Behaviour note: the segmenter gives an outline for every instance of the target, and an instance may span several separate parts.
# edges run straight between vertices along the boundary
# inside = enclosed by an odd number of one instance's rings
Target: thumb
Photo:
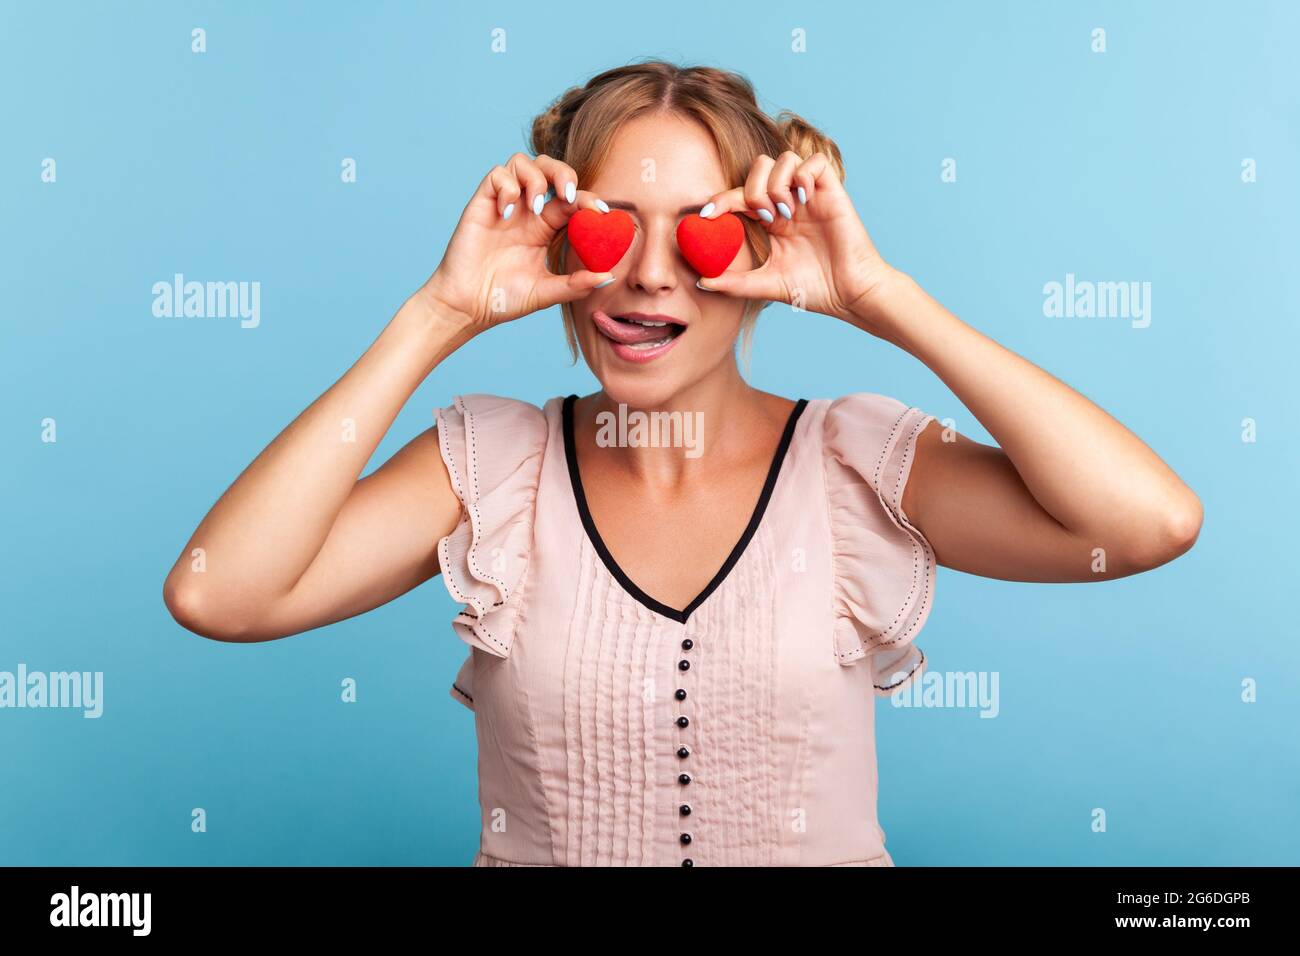
[[[778,278],[772,271],[761,268],[745,271],[728,271],[714,277],[700,277],[696,286],[704,290],[747,299],[762,299],[774,301],[785,301],[782,286]]]
[[[554,304],[569,302],[584,296],[593,289],[615,278],[612,272],[594,272],[587,270],[579,270],[572,273],[561,275],[549,275],[536,283],[536,293],[544,308]]]

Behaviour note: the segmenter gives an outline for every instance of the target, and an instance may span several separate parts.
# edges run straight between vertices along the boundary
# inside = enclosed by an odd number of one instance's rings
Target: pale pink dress
[[[675,865],[893,866],[878,819],[874,702],[920,675],[926,660],[914,641],[928,615],[934,595],[935,561],[931,546],[901,511],[901,499],[919,433],[933,417],[881,394],[861,393],[797,404],[748,529],[711,585],[684,610],[668,608],[637,589],[606,551],[587,509],[566,428],[569,399],[553,398],[543,407],[491,395],[463,395],[437,414],[441,452],[465,511],[458,527],[438,544],[442,575],[452,599],[466,606],[451,625],[471,649],[450,694],[475,712],[482,830],[474,866]]]

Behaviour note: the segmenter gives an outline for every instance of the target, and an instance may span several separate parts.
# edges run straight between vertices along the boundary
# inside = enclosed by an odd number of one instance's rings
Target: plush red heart
[[[725,271],[735,258],[744,240],[744,227],[739,217],[731,213],[725,213],[714,219],[705,219],[693,214],[681,219],[676,231],[676,239],[684,257],[702,277],[715,277]]]
[[[601,273],[609,271],[624,255],[634,239],[635,226],[631,216],[624,210],[613,210],[603,213],[590,209],[579,209],[569,220],[567,227],[569,243],[586,268],[591,271]]]

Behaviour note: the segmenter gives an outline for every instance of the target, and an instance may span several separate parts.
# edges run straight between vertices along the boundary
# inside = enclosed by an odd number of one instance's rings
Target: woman
[[[1198,498],[1147,446],[1088,399],[958,320],[878,254],[843,187],[839,149],[797,116],[765,117],[745,79],[723,71],[650,62],[609,71],[566,93],[533,124],[532,150],[490,170],[468,203],[440,264],[355,365],[265,449],[204,518],[166,581],[165,600],[176,620],[197,633],[228,642],[272,640],[347,618],[389,601],[438,573],[463,609],[452,625],[472,649],[450,693],[476,713],[483,829],[475,865],[893,865],[877,820],[873,700],[917,678],[926,662],[915,640],[932,606],[935,564],[993,578],[1049,582],[1094,581],[1138,573],[1171,560],[1193,545],[1202,519]],[[994,448],[944,430],[920,409],[872,392],[800,402],[751,388],[738,371],[734,346],[768,300],[835,317],[910,352],[940,377],[998,442]],[[561,303],[569,336],[603,386],[596,394],[533,404],[485,395],[458,396],[425,431],[364,480],[359,474],[412,391],[451,353],[483,330]],[[724,274],[701,280],[676,244],[678,221],[698,211],[705,220],[739,214],[747,239]],[[630,247],[609,273],[583,269],[565,235],[577,210],[627,210],[635,227]],[[678,426],[665,443],[629,422],[649,411]]]

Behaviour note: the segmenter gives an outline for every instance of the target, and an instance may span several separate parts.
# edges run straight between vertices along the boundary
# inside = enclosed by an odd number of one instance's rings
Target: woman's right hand
[[[430,303],[462,321],[471,334],[530,313],[585,296],[592,289],[613,277],[613,273],[596,273],[583,269],[563,276],[550,273],[545,262],[549,244],[577,210],[585,207],[606,213],[609,209],[591,193],[577,189],[577,177],[571,167],[547,155],[532,157],[517,152],[505,166],[494,166],[479,185],[463,212],[439,266],[420,291]],[[548,186],[554,190],[554,199],[545,202]]]
[[[163,599],[178,623],[211,639],[244,642],[269,640],[302,632],[358,614],[394,599],[440,571],[437,543],[455,530],[463,508],[442,458],[436,428],[428,428],[367,477],[360,476],[402,407],[439,362],[482,329],[584,294],[609,276],[584,271],[552,276],[545,264],[547,246],[579,208],[605,209],[593,195],[577,191],[573,169],[549,157],[520,156],[489,172],[466,207],[438,270],[404,305],[357,362],[293,421],[241,473],[202,520],[166,578]],[[544,197],[550,183],[559,197],[534,213],[532,203]],[[511,216],[500,214],[513,203]]]

